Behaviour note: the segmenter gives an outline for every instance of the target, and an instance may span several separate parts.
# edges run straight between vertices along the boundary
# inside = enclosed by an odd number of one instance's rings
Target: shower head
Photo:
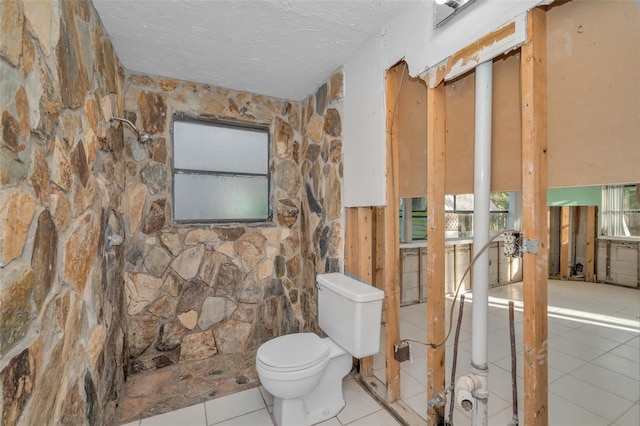
[[[143,132],[139,131],[141,132],[138,132],[138,139],[140,143],[145,143],[151,140],[151,136],[147,133]]]
[[[143,132],[139,129],[130,121],[124,118],[115,117],[111,117],[110,122],[112,122],[115,120],[123,122],[127,124],[136,132],[138,140],[141,144],[143,144],[151,140],[151,136],[147,133]]]

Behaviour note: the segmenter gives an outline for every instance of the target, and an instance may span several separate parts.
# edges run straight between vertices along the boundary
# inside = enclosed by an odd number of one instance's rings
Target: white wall
[[[385,71],[403,58],[409,64],[409,74],[417,76],[437,65],[454,53],[494,30],[512,21],[536,5],[551,2],[538,0],[476,0],[476,2],[442,28],[433,29],[433,1],[414,1],[378,35],[367,41],[353,57],[344,66],[345,97],[344,102],[344,203],[346,207],[385,205],[386,166],[385,121]],[[511,45],[502,45],[498,48],[502,52],[510,50],[523,42],[524,30],[510,40]]]

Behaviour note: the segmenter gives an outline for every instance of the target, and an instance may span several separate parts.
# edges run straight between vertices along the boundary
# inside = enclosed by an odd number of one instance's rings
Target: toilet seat
[[[275,372],[293,372],[307,369],[322,363],[329,358],[330,348],[324,343],[320,337],[313,333],[297,333],[281,336],[271,340],[261,345],[256,354],[256,360],[262,368]]]

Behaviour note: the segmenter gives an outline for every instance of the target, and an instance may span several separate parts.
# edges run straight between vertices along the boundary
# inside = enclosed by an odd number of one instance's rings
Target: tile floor
[[[271,416],[273,404],[273,399],[263,388],[259,387],[247,390],[230,395],[163,414],[129,423],[123,426],[270,426],[275,425]],[[338,415],[322,423],[323,426],[370,426],[374,425],[387,426],[401,425],[349,375],[344,380],[344,394],[346,405]]]
[[[640,291],[607,285],[568,281],[549,281],[548,299],[549,303],[549,424],[560,426],[638,426],[640,421]],[[518,403],[522,423],[523,392],[522,345],[522,283],[490,289],[489,332],[489,425],[506,425],[512,418],[508,314],[508,299],[516,302],[516,337],[518,352]],[[261,388],[254,388],[178,410],[126,424],[126,426],[206,426],[217,425],[260,426],[274,424],[271,416],[272,398]],[[383,426],[400,424],[348,375],[344,383],[346,406],[338,415],[321,424],[327,426]],[[412,343],[412,360],[401,364],[401,399],[419,415],[426,418],[426,348]],[[419,304],[401,308],[401,337],[423,341],[426,337],[426,304]],[[460,338],[457,375],[467,373],[471,357],[471,298],[468,294]],[[471,425],[471,419],[468,414],[455,409],[454,425]],[[384,382],[384,358],[377,355],[374,359],[375,374]],[[447,379],[451,375],[452,345],[449,341],[447,348]]]
[[[640,426],[640,291],[616,286],[570,281],[549,281],[548,293],[549,379],[549,424],[563,426],[588,425]],[[508,300],[515,300],[518,389],[518,404],[521,422],[523,418],[522,283],[490,289],[489,330],[489,425],[505,425],[512,419],[511,368],[508,317]],[[423,345],[412,344],[412,362],[401,363],[401,399],[422,417],[426,417],[426,349]],[[426,304],[418,304],[401,308],[401,337],[422,341],[426,340]],[[457,375],[468,373],[471,357],[471,295],[467,295],[461,329]],[[454,425],[471,425],[471,417],[466,413],[455,409]],[[384,382],[384,358],[378,355],[374,359],[375,375]],[[452,337],[447,347],[447,383],[450,383],[450,369],[452,358]]]

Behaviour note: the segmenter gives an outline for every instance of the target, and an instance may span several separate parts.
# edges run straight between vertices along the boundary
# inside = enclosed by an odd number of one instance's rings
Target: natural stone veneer
[[[111,115],[122,115],[124,74],[98,17],[88,0],[52,2],[44,1],[10,0],[0,2],[0,274],[0,421],[1,425],[111,425],[118,424],[118,399],[123,391],[125,358],[123,247],[105,254],[103,232],[108,222],[118,234],[124,232],[122,194],[125,190],[125,168],[122,133],[108,123]]]
[[[276,336],[299,331],[318,331],[315,279],[317,273],[342,270],[343,213],[341,192],[342,180],[342,75],[338,72],[303,102],[295,102],[195,83],[137,74],[129,75],[126,80],[125,99],[126,116],[153,138],[148,144],[140,145],[131,131],[125,130],[125,155],[127,175],[126,218],[126,293],[130,371],[135,372],[253,351],[263,342]],[[268,126],[271,134],[270,165],[272,188],[272,220],[254,224],[176,224],[172,217],[172,127],[174,114]]]

